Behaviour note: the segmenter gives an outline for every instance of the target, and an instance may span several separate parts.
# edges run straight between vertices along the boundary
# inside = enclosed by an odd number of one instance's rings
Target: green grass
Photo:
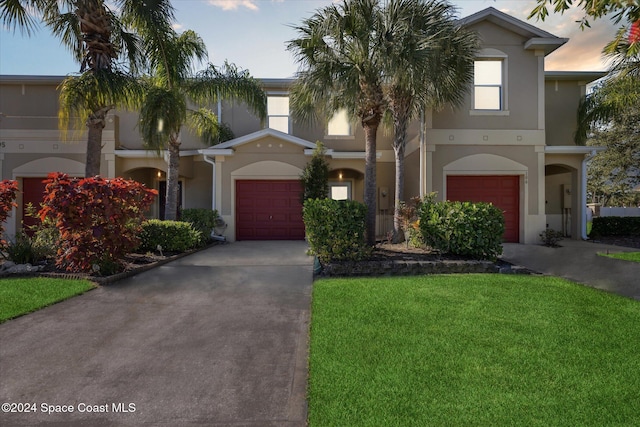
[[[0,279],[0,323],[18,316],[35,311],[42,308],[55,303],[83,293],[95,287],[93,283],[87,280],[60,279],[39,277],[31,278],[8,278]]]
[[[395,278],[323,279],[314,283],[310,349],[309,426],[491,426],[495,425],[550,426],[580,426],[637,425],[640,406],[640,303],[551,277],[503,275],[449,275]]]
[[[606,254],[600,253],[599,255],[617,259],[636,262],[640,262],[640,252],[627,252],[625,253],[612,253]]]

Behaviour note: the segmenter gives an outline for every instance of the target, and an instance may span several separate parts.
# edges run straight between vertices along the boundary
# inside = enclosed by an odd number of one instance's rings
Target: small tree
[[[322,142],[318,141],[315,148],[311,159],[305,167],[300,177],[303,187],[303,191],[301,195],[302,203],[309,199],[323,199],[328,197],[329,187],[328,183],[329,171],[329,166],[325,156],[326,150]]]
[[[17,194],[18,188],[17,182],[12,180],[4,180],[0,182],[0,245],[4,246],[6,243],[2,238],[4,231],[4,223],[13,207],[17,206],[15,199]]]
[[[151,205],[158,191],[148,189],[142,184],[121,178],[105,179],[99,177],[79,179],[59,173],[51,173],[48,178],[45,195],[39,215],[42,221],[50,217],[60,232],[60,245],[58,249],[56,266],[72,272],[92,272],[98,267],[102,273],[104,269],[112,269],[118,260],[139,245],[139,239],[144,212]]]

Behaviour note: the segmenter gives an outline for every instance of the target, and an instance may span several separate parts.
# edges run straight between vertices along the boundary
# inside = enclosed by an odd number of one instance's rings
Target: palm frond
[[[253,78],[247,70],[243,70],[232,64],[225,62],[222,67],[217,67],[211,64],[202,71],[196,74],[194,78],[185,83],[185,90],[190,98],[195,101],[200,103],[209,102],[215,102],[219,100],[238,100],[245,103],[249,109],[261,119],[266,118],[266,95],[261,86],[260,82]]]
[[[13,30],[19,29],[24,34],[31,35],[37,30],[39,19],[46,8],[48,0],[0,0],[0,20],[4,26]]]
[[[174,90],[163,87],[154,86],[149,89],[145,95],[142,107],[140,111],[139,127],[142,137],[144,143],[147,148],[159,152],[166,147],[172,135],[178,134],[187,116],[187,110],[186,101],[183,94],[178,90]]]
[[[233,134],[229,127],[219,122],[217,117],[214,112],[206,108],[199,108],[201,109],[189,111],[187,117],[187,126],[199,137],[207,144],[211,145],[215,145],[225,140],[233,139]]]
[[[50,13],[45,19],[45,23],[50,29],[53,35],[60,39],[63,45],[65,45],[73,55],[78,62],[82,61],[85,53],[83,47],[82,36],[79,23],[78,18],[75,12],[69,12],[56,14]]]

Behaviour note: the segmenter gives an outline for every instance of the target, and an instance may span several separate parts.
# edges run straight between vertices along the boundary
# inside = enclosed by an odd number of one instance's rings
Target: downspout
[[[582,177],[581,194],[582,200],[580,212],[581,212],[581,238],[584,240],[588,240],[587,231],[586,215],[587,203],[587,165],[588,161],[592,159],[596,154],[596,150],[592,150],[590,154],[586,154],[582,162]]]
[[[419,143],[419,147],[420,159],[419,157],[420,179],[419,188],[420,198],[422,199],[425,195],[426,187],[425,189],[426,173],[427,173],[425,169],[426,165],[425,158],[426,153],[425,146],[425,133],[424,129],[425,125],[425,119],[424,110],[422,110],[420,114],[420,124]]]
[[[216,210],[216,170],[217,172],[216,164],[215,160],[210,159],[207,155],[204,155],[203,158],[205,162],[211,164],[212,166],[212,210]]]

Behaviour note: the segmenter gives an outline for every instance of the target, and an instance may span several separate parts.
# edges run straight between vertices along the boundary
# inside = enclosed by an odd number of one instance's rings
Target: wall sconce
[[[161,178],[162,174],[162,172],[160,171],[157,172],[157,177],[160,178]]]
[[[342,172],[339,172],[339,179],[342,180],[343,179],[343,175]]]

